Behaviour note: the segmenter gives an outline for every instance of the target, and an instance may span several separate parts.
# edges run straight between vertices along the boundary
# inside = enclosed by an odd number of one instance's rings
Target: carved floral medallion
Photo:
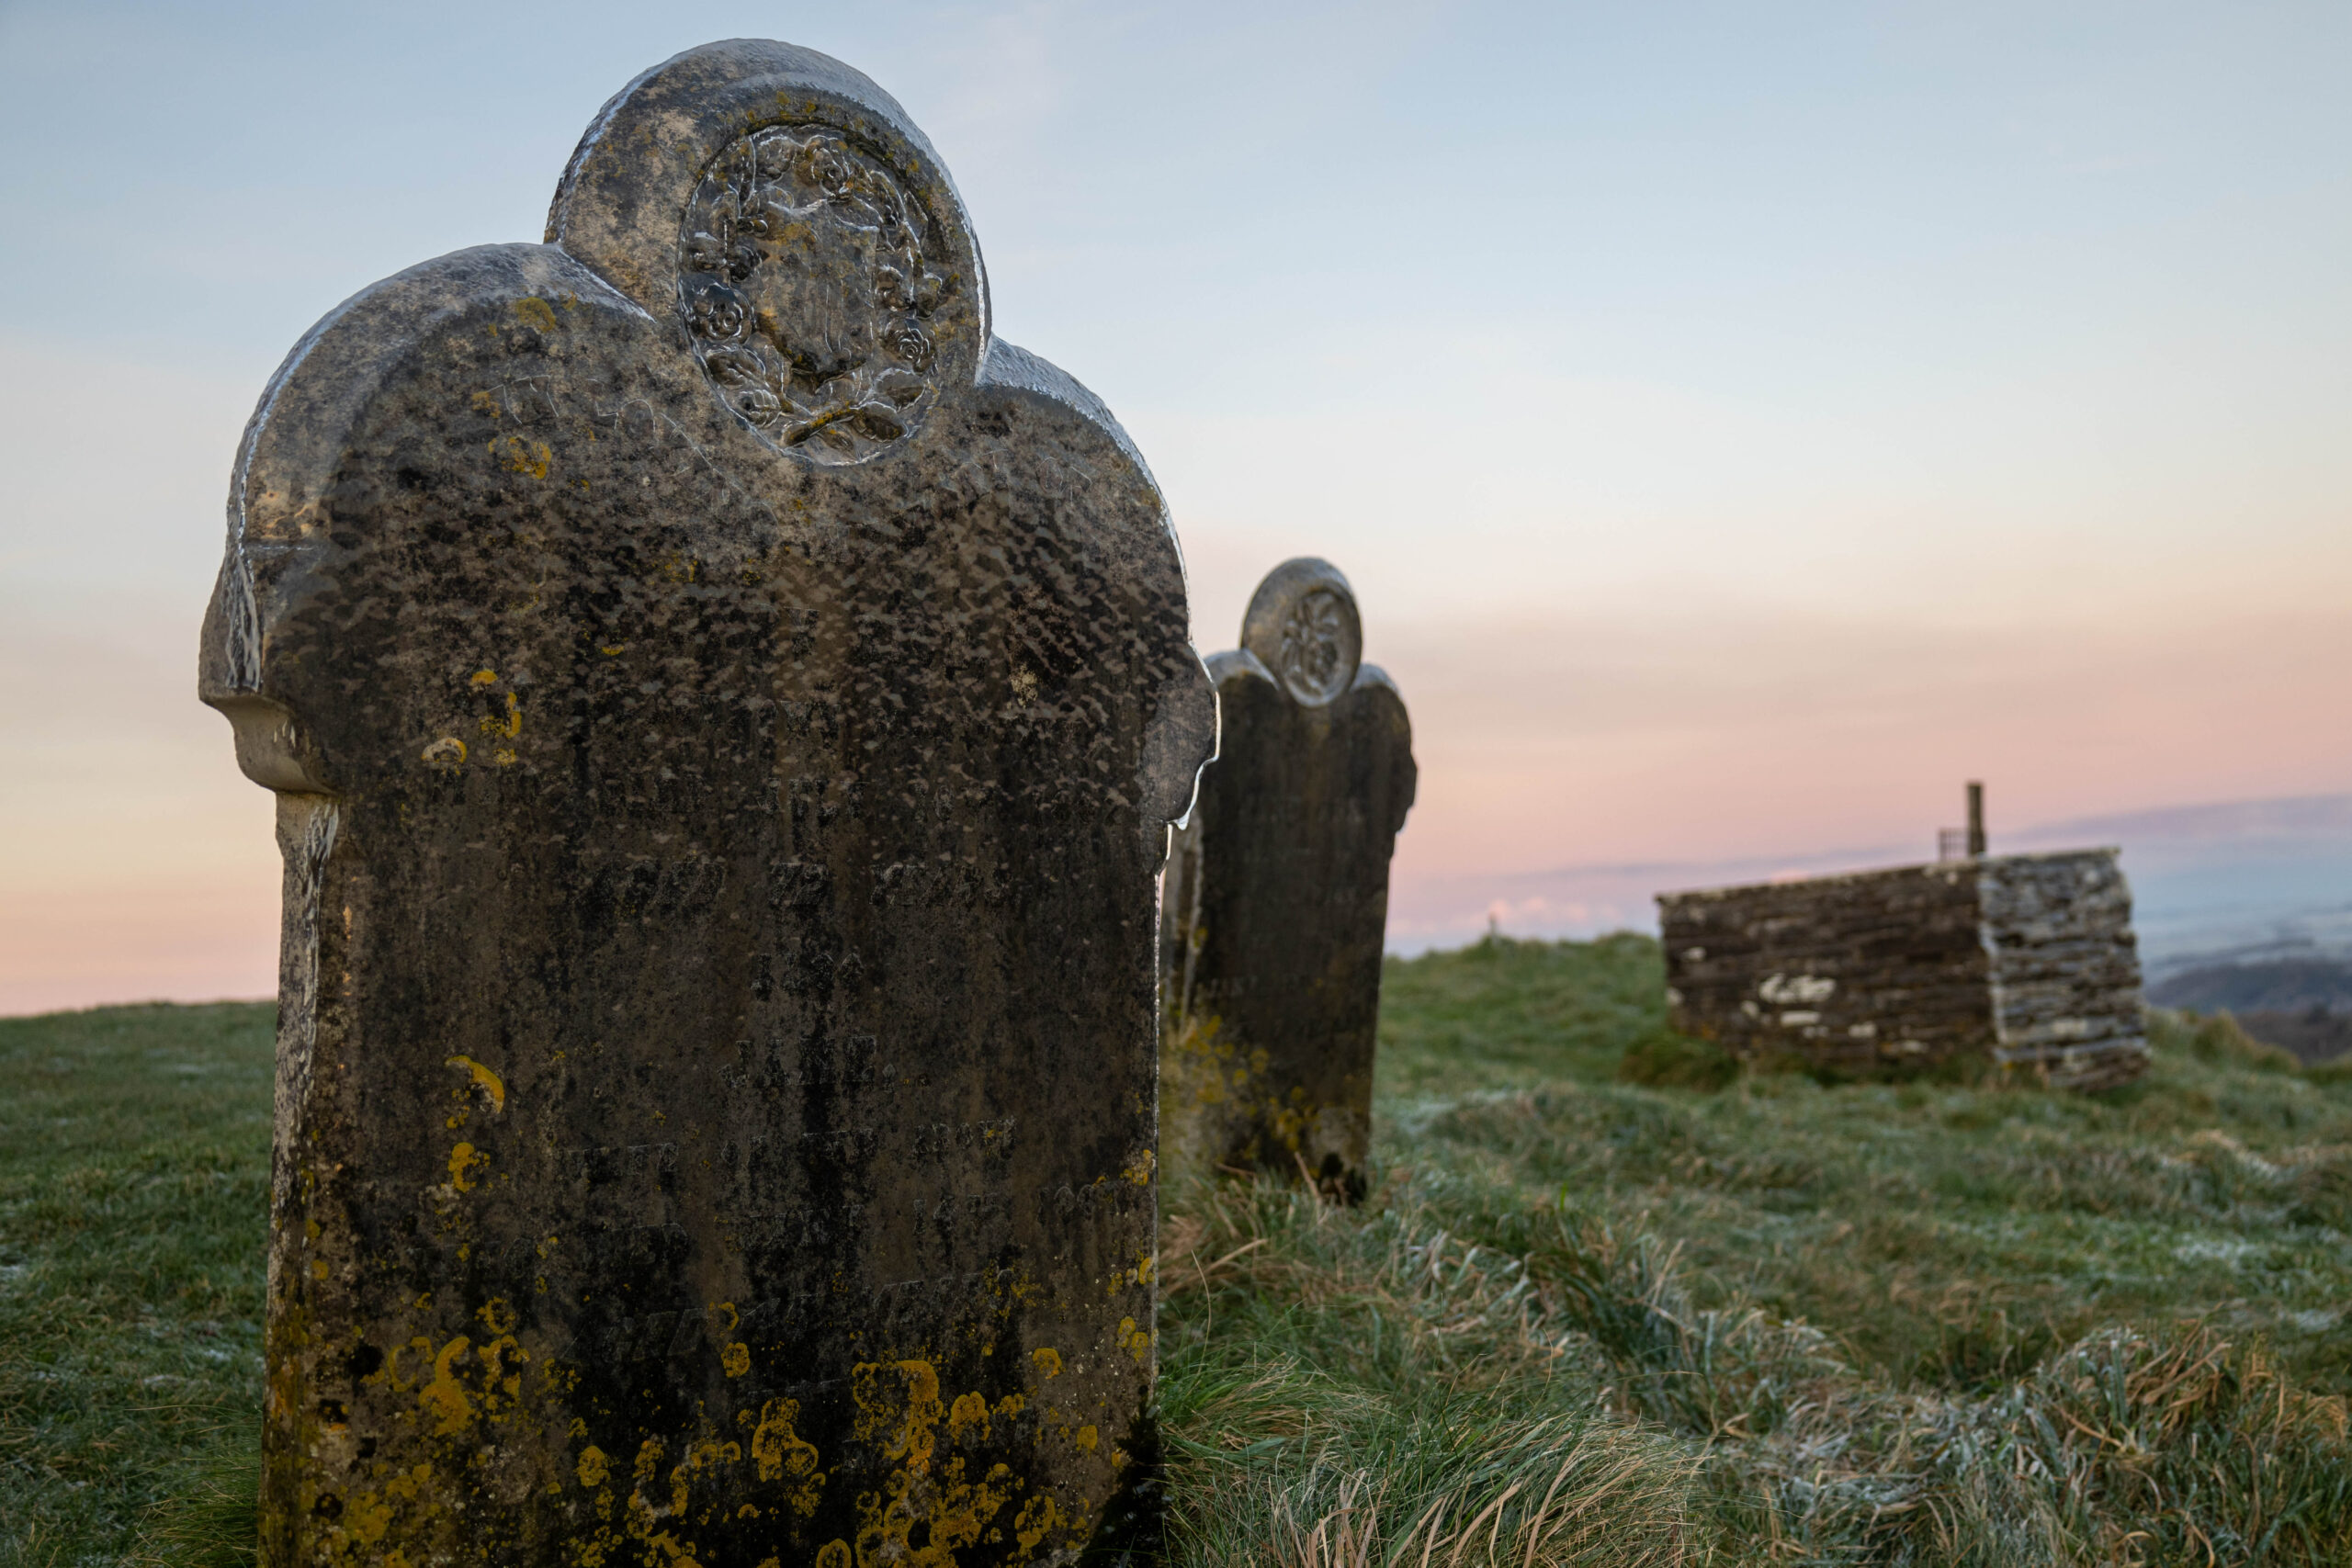
[[[1277,675],[1299,702],[1318,705],[1335,698],[1353,676],[1359,657],[1354,621],[1340,595],[1329,588],[1316,588],[1297,597],[1283,620]]]
[[[864,462],[912,434],[937,399],[943,338],[961,335],[968,306],[925,258],[932,220],[893,172],[824,125],[794,125],[761,130],[738,141],[717,158],[684,213],[680,247],[680,307],[696,354],[724,400],[771,441],[820,464]]]

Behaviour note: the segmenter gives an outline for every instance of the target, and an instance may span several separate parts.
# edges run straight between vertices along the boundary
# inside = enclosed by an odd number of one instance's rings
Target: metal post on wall
[[[1966,785],[1967,806],[1967,853],[1970,858],[1983,857],[1988,852],[1984,812],[1984,784],[1978,781],[1971,781]]]

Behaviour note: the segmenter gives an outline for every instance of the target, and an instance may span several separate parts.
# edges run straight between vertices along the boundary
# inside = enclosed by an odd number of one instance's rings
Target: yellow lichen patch
[[[509,436],[503,439],[493,438],[485,448],[507,471],[542,480],[548,477],[552,462],[552,449],[545,443],[525,441],[517,436]]]
[[[730,1378],[742,1376],[750,1371],[751,1359],[748,1346],[741,1342],[732,1342],[723,1348],[720,1359],[723,1371]]]
[[[472,1085],[484,1091],[494,1112],[503,1112],[506,1101],[506,1089],[501,1077],[491,1068],[467,1056],[460,1055],[446,1057],[445,1066],[462,1067],[469,1073]]]
[[[349,1498],[341,1517],[341,1531],[353,1541],[363,1546],[371,1545],[382,1536],[390,1526],[392,1511],[390,1506],[382,1500],[379,1495],[370,1492]]]
[[[989,1436],[989,1411],[986,1398],[976,1391],[959,1395],[950,1408],[948,1418],[949,1441],[958,1443],[968,1441],[976,1431],[982,1439]]]
[[[498,678],[494,670],[485,668],[478,671],[469,678],[469,684],[479,687],[495,683]]]
[[[547,300],[535,297],[527,297],[513,302],[512,310],[526,324],[544,333],[556,331],[557,320],[552,307]]]
[[[800,1406],[796,1399],[783,1398],[769,1400],[763,1407],[762,1419],[752,1438],[752,1454],[761,1482],[785,1482],[787,1504],[803,1517],[813,1515],[821,1498],[825,1477],[819,1468],[820,1451],[794,1431]]]
[[[592,1445],[582,1450],[577,1462],[576,1472],[581,1485],[585,1488],[594,1489],[603,1485],[608,1474],[608,1461],[605,1453],[597,1447]]]
[[[510,691],[504,694],[505,715],[503,718],[487,716],[479,720],[481,733],[511,739],[518,737],[522,727],[522,720],[517,694]]]
[[[815,1568],[853,1568],[854,1562],[851,1548],[845,1540],[836,1539],[821,1547],[815,1561]],[[768,1568],[775,1561],[772,1558],[767,1564],[763,1564],[761,1568]]]
[[[510,1336],[518,1325],[519,1319],[514,1308],[503,1298],[494,1298],[478,1310],[477,1314],[489,1328],[493,1336]]]
[[[468,753],[465,742],[454,737],[444,737],[426,745],[420,753],[421,760],[436,767],[454,768],[465,762]]]
[[[1219,1017],[1196,1013],[1163,1033],[1161,1103],[1170,1116],[1169,1137],[1187,1156],[1256,1164],[1270,1158],[1286,1168],[1291,1162],[1281,1156],[1301,1152],[1317,1118],[1303,1087],[1282,1093],[1270,1081],[1272,1059],[1264,1048],[1245,1049],[1243,1043],[1227,1035]]]
[[[665,1446],[660,1438],[649,1438],[640,1446],[633,1465],[633,1486],[628,1500],[628,1508],[632,1517],[631,1530],[642,1540],[650,1529],[651,1521],[659,1517],[661,1512],[646,1495],[649,1484],[654,1481],[660,1470]]]
[[[620,644],[599,645],[599,652],[607,657],[616,657],[626,651],[628,646],[625,642]]]
[[[1147,1362],[1151,1353],[1152,1337],[1149,1331],[1139,1328],[1132,1317],[1122,1318],[1116,1336],[1116,1341],[1120,1348],[1126,1349],[1138,1362]]]
[[[338,1557],[345,1557],[351,1546],[370,1547],[386,1534],[392,1521],[396,1503],[413,1503],[430,1477],[430,1466],[421,1463],[410,1471],[396,1472],[387,1481],[380,1493],[373,1491],[359,1493],[347,1499],[339,1522],[328,1538]],[[387,1563],[401,1554],[395,1551],[382,1561]]]
[[[1097,1447],[1099,1436],[1097,1427],[1091,1423],[1078,1427],[1072,1439],[1081,1451],[1091,1453]]]
[[[451,1185],[459,1192],[470,1191],[475,1185],[474,1173],[489,1164],[489,1156],[478,1153],[469,1142],[459,1142],[454,1146],[447,1164]]]
[[[891,1562],[916,1568],[955,1568],[957,1550],[976,1544],[1020,1483],[1006,1466],[997,1465],[978,1483],[965,1482],[963,1459],[949,1459],[934,1472],[937,1426],[944,1416],[936,1372],[929,1361],[910,1359],[859,1365],[853,1373],[853,1390],[860,1409],[856,1436],[864,1442],[880,1438],[884,1456],[900,1464],[878,1492],[860,1495],[855,1559],[859,1564]],[[987,1419],[986,1401],[974,1393],[957,1398],[950,1432]]]
[[[1139,1186],[1149,1186],[1156,1164],[1156,1154],[1151,1148],[1146,1147],[1139,1150],[1122,1174],[1131,1183]]]
[[[400,1358],[404,1349],[413,1349],[429,1360],[432,1355],[432,1346],[429,1340],[420,1337],[412,1339],[406,1346],[395,1345],[390,1349],[380,1369],[361,1381],[367,1383],[380,1383],[395,1393],[406,1393],[414,1385],[401,1379],[398,1370]]]
[[[1059,1375],[1063,1370],[1062,1360],[1057,1350],[1052,1348],[1041,1348],[1032,1352],[1032,1359],[1046,1379],[1049,1380]]]
[[[501,417],[501,408],[497,398],[488,390],[478,390],[472,394],[470,401],[473,409],[493,419]]]
[[[313,1260],[311,1266],[311,1272],[314,1280],[323,1280],[329,1277],[329,1266],[322,1260]]]
[[[672,1498],[670,1512],[682,1518],[686,1513],[692,1483],[705,1472],[717,1472],[720,1467],[739,1463],[742,1456],[740,1445],[706,1437],[688,1443],[684,1460],[671,1473]]]
[[[958,1551],[978,1543],[1020,1483],[1007,1465],[996,1464],[978,1483],[963,1480],[964,1461],[956,1458],[936,1479],[902,1470],[889,1476],[881,1493],[867,1493],[859,1497],[860,1521],[855,1557],[858,1564],[904,1564],[908,1568],[956,1568]]]
[[[1030,1499],[1021,1511],[1015,1521],[1014,1533],[1023,1553],[1033,1553],[1060,1520],[1059,1513],[1051,1494],[1040,1493]]]
[[[455,1361],[470,1348],[470,1339],[461,1335],[452,1339],[433,1359],[434,1376],[418,1393],[419,1404],[435,1419],[436,1435],[447,1436],[460,1431],[475,1417],[468,1392],[455,1372]]]
[[[880,1438],[885,1458],[904,1464],[910,1474],[926,1471],[935,1444],[935,1428],[944,1416],[936,1371],[927,1360],[909,1359],[889,1363],[861,1363],[853,1368],[852,1394],[859,1408],[855,1434],[860,1442]]]
[[[1149,1284],[1152,1280],[1155,1269],[1156,1260],[1153,1254],[1146,1253],[1140,1258],[1135,1272],[1135,1280],[1137,1284]]]
[[[1219,1104],[1228,1097],[1227,1070],[1238,1055],[1236,1043],[1225,1037],[1221,1019],[1212,1014],[1193,1014],[1167,1038],[1163,1051],[1163,1099],[1176,1103],[1187,1100],[1200,1106]],[[1246,1071],[1234,1078],[1233,1087],[1239,1089],[1246,1081]]]

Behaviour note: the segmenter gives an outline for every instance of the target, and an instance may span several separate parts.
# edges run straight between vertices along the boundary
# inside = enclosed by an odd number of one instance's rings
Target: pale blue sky
[[[901,98],[956,173],[989,263],[1000,333],[1055,359],[1106,398],[1159,472],[1193,567],[1199,641],[1225,647],[1256,577],[1289,553],[1328,554],[1357,581],[1371,644],[1413,702],[1425,782],[1399,877],[1508,873],[1583,860],[1799,851],[1932,829],[1959,777],[1990,772],[2020,819],[2344,787],[2352,526],[2352,8],[2341,5],[1250,6],[165,6],[0,3],[0,735],[25,762],[1,780],[0,907],[98,900],[45,965],[74,964],[123,899],[230,934],[169,960],[88,960],[130,995],[173,989],[264,946],[275,887],[264,797],[233,774],[224,727],[189,700],[194,631],[219,551],[221,496],[235,435],[270,368],[311,321],[370,280],[463,244],[536,238],[562,160],[601,102],[644,66],[713,37],[781,36],[848,60]]]

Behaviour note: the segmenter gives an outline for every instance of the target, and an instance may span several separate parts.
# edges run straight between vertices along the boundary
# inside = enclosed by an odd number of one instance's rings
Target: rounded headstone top
[[[1297,558],[1280,564],[1261,582],[1244,615],[1241,646],[1257,659],[1296,702],[1306,706],[1325,705],[1350,689],[1360,668],[1363,644],[1361,620],[1352,591],[1343,574],[1329,562],[1314,558]]]
[[[860,73],[823,54],[769,40],[735,40],[688,51],[639,77],[606,105],[576,150],[550,211],[548,240],[597,270],[656,319],[675,322],[722,402],[775,446],[823,466],[858,463],[888,452],[913,435],[945,389],[977,380],[989,330],[985,273],[962,201],[934,150],[890,96]]]

